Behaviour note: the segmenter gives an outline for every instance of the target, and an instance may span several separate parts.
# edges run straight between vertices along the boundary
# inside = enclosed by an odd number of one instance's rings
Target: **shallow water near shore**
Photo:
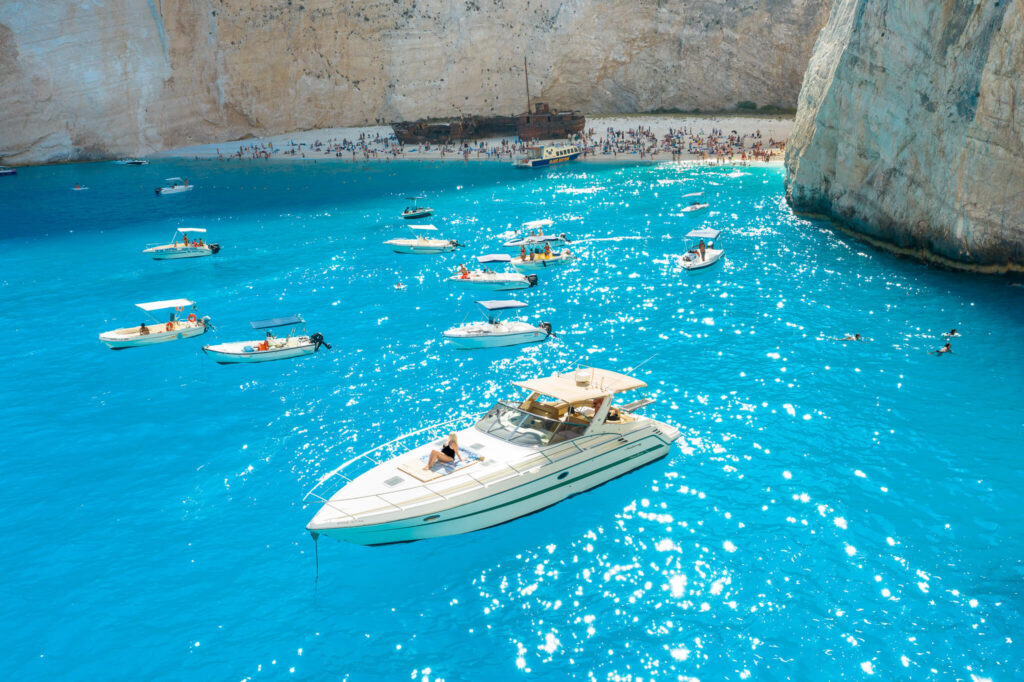
[[[0,616],[7,653],[0,665],[4,679],[702,679],[1019,679],[1024,673],[1022,586],[1024,479],[1024,290],[1000,278],[944,272],[870,249],[821,225],[794,217],[784,201],[782,169],[591,165],[524,173],[498,163],[233,163],[161,161],[139,168],[102,164],[26,168],[0,180],[0,316],[9,333],[0,393],[4,480]],[[624,371],[648,360],[637,372],[658,400],[646,413],[680,427],[685,434],[665,459],[527,518],[473,534],[378,548],[319,541],[319,583],[302,494],[345,458],[409,431],[511,395],[510,381],[583,363]],[[475,254],[501,251],[496,235],[526,220],[551,216],[582,259],[516,296],[530,303],[526,317],[550,321],[559,337],[543,346],[466,353],[445,346],[439,334],[475,312],[471,296],[449,288],[442,277]],[[334,348],[300,361],[219,367],[201,353],[202,344],[255,337],[247,321],[299,312]],[[113,353],[97,341],[98,333],[144,320],[134,303],[181,296],[194,299],[218,330],[199,339]],[[409,193],[426,194],[441,233],[468,245],[456,254],[426,257],[392,255],[380,242],[407,232],[397,217]],[[213,258],[156,263],[139,252],[181,226],[205,227],[223,250]],[[721,228],[727,261],[707,274],[689,277],[678,265],[682,235],[696,224]],[[152,187],[178,174],[197,186],[187,195],[155,197]],[[698,220],[678,216],[693,192],[703,192],[712,210]],[[928,356],[952,326],[962,331],[949,356]],[[854,331],[869,337],[863,344],[835,340]]]

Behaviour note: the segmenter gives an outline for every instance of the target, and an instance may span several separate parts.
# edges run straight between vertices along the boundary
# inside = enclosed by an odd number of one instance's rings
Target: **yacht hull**
[[[157,247],[145,249],[143,253],[149,255],[155,260],[163,260],[192,258],[210,256],[216,253],[211,248],[206,246],[200,247],[193,247]]]
[[[555,470],[539,472],[533,479],[513,488],[451,508],[381,524],[332,528],[318,528],[315,520],[307,528],[314,533],[361,545],[376,545],[398,543],[467,533],[502,524],[544,509],[574,495],[587,491],[663,457],[669,452],[672,443],[655,436],[648,436],[598,456],[577,458],[575,462]]]
[[[184,339],[202,335],[207,331],[207,327],[202,324],[193,325],[179,324],[176,329],[169,331],[163,331],[161,326],[154,323],[149,334],[143,335],[138,334],[135,327],[123,330],[116,330],[100,334],[99,340],[112,349],[117,350],[151,345]]]
[[[484,279],[463,278],[457,275],[448,278],[448,281],[462,288],[472,290],[503,291],[526,289],[533,286],[529,280],[520,278],[503,280],[495,279],[488,280]]]
[[[311,343],[281,348],[274,348],[264,351],[244,351],[245,347],[255,348],[259,345],[260,341],[249,341],[247,342],[234,342],[216,345],[203,346],[203,351],[219,364],[232,364],[255,363],[288,359],[315,354],[315,346]]]
[[[511,346],[543,342],[548,338],[548,333],[541,329],[535,328],[529,331],[494,334],[464,335],[453,333],[445,332],[444,337],[459,348],[468,350]]]

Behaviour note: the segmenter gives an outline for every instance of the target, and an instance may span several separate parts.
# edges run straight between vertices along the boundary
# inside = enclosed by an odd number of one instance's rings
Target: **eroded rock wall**
[[[797,115],[787,152],[787,191],[794,209],[832,216],[857,232],[929,260],[955,266],[1000,271],[1024,267],[1024,0],[836,0],[829,21],[818,38],[799,98]]]
[[[462,114],[517,114],[526,108],[522,61],[529,58],[531,94],[561,108],[576,108],[592,114],[672,109],[731,110],[740,100],[793,108],[815,36],[827,18],[830,0],[443,0],[51,0],[5,0],[0,3],[0,159],[20,163],[138,154],[176,146],[295,130]]]

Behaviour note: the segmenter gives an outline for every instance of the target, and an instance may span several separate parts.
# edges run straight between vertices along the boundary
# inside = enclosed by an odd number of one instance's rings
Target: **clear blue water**
[[[3,679],[240,679],[453,680],[1022,679],[1024,476],[1024,291],[1005,280],[944,272],[878,252],[789,213],[779,169],[724,170],[580,165],[531,175],[493,164],[164,163],[137,168],[100,164],[22,169],[16,178],[1,178],[0,318],[7,333],[0,391],[3,471],[0,619]],[[640,371],[659,399],[649,414],[682,427],[684,437],[664,460],[528,518],[470,535],[377,549],[320,540],[318,585],[303,493],[346,457],[420,426],[505,396],[512,379],[586,363],[626,370],[657,353]],[[457,352],[440,342],[440,332],[473,312],[470,300],[439,281],[449,267],[496,246],[496,234],[524,220],[547,216],[584,242],[581,261],[525,293],[531,318],[550,320],[561,336],[547,345],[487,352]],[[222,367],[201,355],[202,342],[246,338],[247,320],[300,312],[335,348],[301,361]],[[142,321],[136,301],[191,296],[219,328],[210,337],[114,353],[96,341],[101,331]],[[451,257],[394,256],[380,244],[398,233],[403,194],[426,192],[438,226],[470,247]],[[701,189],[714,207],[705,222],[725,229],[726,264],[704,277],[686,277],[675,262],[688,221],[675,215]],[[183,225],[204,226],[225,249],[213,259],[155,263],[138,252]],[[171,174],[188,176],[198,188],[191,195],[155,198],[151,187]],[[954,325],[962,331],[951,356],[927,355]],[[835,342],[848,331],[867,335],[868,343]]]

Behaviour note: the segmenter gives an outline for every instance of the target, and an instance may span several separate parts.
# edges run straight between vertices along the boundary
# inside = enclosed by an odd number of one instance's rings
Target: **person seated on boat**
[[[552,252],[550,244],[550,242],[546,242],[545,244],[544,251],[544,255],[546,259],[548,259],[552,258]]]
[[[257,351],[266,351],[270,349],[271,342],[275,339],[271,331],[267,331],[265,339],[257,346]]]
[[[460,264],[458,270],[459,268],[460,278],[463,279],[469,279],[469,272],[467,268],[466,268],[464,264]]]
[[[424,471],[429,471],[437,462],[448,463],[456,461],[458,459],[462,459],[459,453],[457,434],[453,432],[449,434],[445,443],[440,450],[431,450],[427,465],[424,467]]]
[[[526,254],[525,245],[521,245],[520,250],[520,260],[525,262],[526,258]]]
[[[698,245],[698,250],[700,254],[701,259],[702,263],[705,259],[706,248],[703,239],[701,239]]]
[[[620,415],[618,407],[611,406],[609,410],[605,420],[607,422],[618,422],[620,419]]]
[[[142,323],[141,323],[138,331],[139,335],[149,335],[150,331],[145,322],[144,322]]]
[[[183,243],[185,247],[189,247],[189,241],[187,235],[188,234],[183,234]]]

